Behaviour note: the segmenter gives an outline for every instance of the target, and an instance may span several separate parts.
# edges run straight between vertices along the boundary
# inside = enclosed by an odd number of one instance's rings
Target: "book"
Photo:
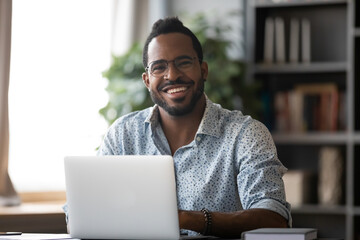
[[[311,36],[310,21],[307,19],[302,19],[301,22],[301,37],[302,55],[302,62],[306,63],[310,63],[311,59]]]
[[[311,83],[309,84],[300,84],[295,87],[295,91],[301,96],[303,104],[302,105],[302,130],[309,131],[317,130],[320,131],[336,131],[338,128],[338,112],[339,104],[338,89],[335,83]],[[306,103],[303,101],[307,101]]]
[[[311,171],[303,170],[290,170],[284,174],[283,178],[285,189],[286,196],[286,200],[290,203],[292,207],[298,207],[302,205],[311,203],[315,201],[314,196],[316,196],[316,174]]]
[[[289,112],[289,107],[288,96],[287,92],[283,91],[280,91],[275,94],[274,99],[274,106],[276,122],[275,123],[275,129],[279,132],[286,132],[290,131]]]
[[[309,228],[261,228],[253,230],[243,232],[241,236],[243,240],[312,240],[317,238],[317,229]]]
[[[316,128],[319,123],[318,116],[318,112],[319,108],[318,106],[320,101],[319,99],[319,95],[315,94],[305,94],[303,97],[303,103],[304,101],[303,108],[303,122],[304,130],[307,131],[312,131],[317,130]]]
[[[298,63],[299,61],[299,45],[300,39],[299,40],[300,33],[299,35],[300,29],[299,19],[293,18],[290,21],[290,36],[289,59],[290,63]]]
[[[290,113],[289,112],[290,130],[292,132],[303,132],[304,128],[302,119],[303,107],[303,98],[302,94],[298,91],[294,90],[291,90],[288,97]]]
[[[340,148],[336,147],[321,147],[319,155],[319,172],[318,193],[319,203],[326,205],[337,205],[341,203],[342,194],[343,192],[342,185],[342,181],[344,169],[344,164]]]
[[[278,17],[276,17],[275,20],[275,55],[276,63],[285,63],[285,36],[284,21],[282,18]]]
[[[267,63],[273,63],[274,61],[274,19],[270,17],[265,20],[265,30],[264,49],[264,62]]]

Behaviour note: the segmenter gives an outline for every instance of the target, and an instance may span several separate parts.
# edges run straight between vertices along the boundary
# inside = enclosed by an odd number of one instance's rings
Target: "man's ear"
[[[142,75],[142,78],[145,85],[149,90],[150,87],[149,76],[148,75],[145,71]]]
[[[207,62],[202,62],[201,65],[201,71],[202,77],[203,79],[207,79],[208,73],[208,66]]]

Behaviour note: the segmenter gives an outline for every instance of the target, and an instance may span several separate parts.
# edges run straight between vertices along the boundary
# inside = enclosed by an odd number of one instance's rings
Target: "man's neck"
[[[206,99],[204,94],[196,105],[192,112],[183,116],[173,116],[168,114],[167,112],[160,108],[159,110],[162,128],[167,139],[171,150],[172,155],[174,155],[175,151],[179,148],[188,144],[194,139],[197,131],[201,122],[204,112],[206,104]]]

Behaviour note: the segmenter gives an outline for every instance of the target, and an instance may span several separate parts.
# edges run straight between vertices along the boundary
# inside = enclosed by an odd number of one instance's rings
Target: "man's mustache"
[[[189,85],[193,85],[196,83],[192,80],[188,81],[185,81],[180,78],[179,78],[174,81],[167,81],[163,84],[158,87],[158,91],[162,91],[162,89],[164,89],[166,87],[170,86],[183,84],[184,86],[184,84]]]

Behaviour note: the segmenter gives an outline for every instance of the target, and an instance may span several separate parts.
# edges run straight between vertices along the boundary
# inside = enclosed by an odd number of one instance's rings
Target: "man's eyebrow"
[[[160,59],[158,59],[153,61],[152,61],[148,64],[152,64],[161,62],[165,62],[172,61],[172,60]],[[173,60],[178,59],[186,58],[187,59],[191,59],[193,58],[188,55],[181,55],[179,56],[178,56],[175,58]]]
[[[155,63],[162,62],[166,61],[164,62],[168,61],[164,59],[157,59],[159,60],[155,60],[149,63]]]
[[[192,59],[192,57],[188,55],[182,55],[177,57],[174,59],[185,58]]]

